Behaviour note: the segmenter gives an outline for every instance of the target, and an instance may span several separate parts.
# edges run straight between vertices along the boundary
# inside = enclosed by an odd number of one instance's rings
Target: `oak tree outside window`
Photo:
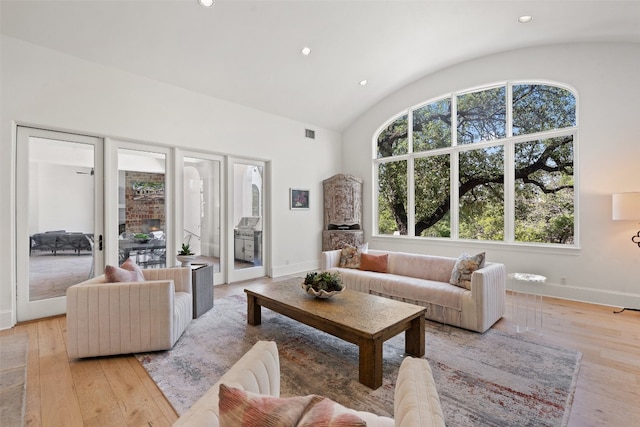
[[[574,155],[577,138],[576,99],[572,91],[559,86],[543,83],[506,83],[476,90],[455,93],[408,110],[385,126],[375,137],[376,154],[373,161],[377,176],[377,234],[527,243],[575,245]]]

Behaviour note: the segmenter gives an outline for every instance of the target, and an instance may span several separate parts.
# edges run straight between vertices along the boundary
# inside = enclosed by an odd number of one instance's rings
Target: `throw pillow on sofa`
[[[361,255],[362,253],[366,253],[368,250],[368,242],[363,244],[357,247],[347,244],[343,246],[339,263],[339,268],[352,268],[356,269],[359,268]]]
[[[309,426],[330,427],[366,427],[366,423],[358,417],[348,412],[346,408],[326,398],[317,395],[283,398],[257,394],[221,384],[219,390],[219,415],[220,427],[259,427],[266,426],[273,427],[298,426],[305,427]]]
[[[364,253],[361,254],[359,270],[363,270],[383,273],[387,273],[388,259],[388,254],[375,255]]]
[[[472,256],[464,252],[458,257],[451,274],[450,284],[465,288],[469,290],[471,289],[471,274],[477,270],[484,267],[485,261],[485,252]]]

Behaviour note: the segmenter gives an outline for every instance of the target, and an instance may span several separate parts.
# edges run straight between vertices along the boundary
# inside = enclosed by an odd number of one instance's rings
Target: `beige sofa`
[[[470,290],[449,283],[452,271],[456,263],[456,258],[375,250],[368,250],[367,254],[378,255],[388,254],[387,273],[368,271],[351,268],[338,268],[342,250],[322,251],[323,269],[339,271],[346,288],[408,302],[427,307],[425,318],[478,332],[484,332],[503,316],[505,311],[506,277],[506,269],[502,263],[489,263],[472,273]]]
[[[280,370],[278,350],[275,341],[259,341],[221,377],[219,381],[173,424],[176,426],[219,426],[219,388],[221,384],[264,395],[280,397]],[[366,422],[368,427],[384,427],[388,426],[407,427],[432,427],[445,425],[439,398],[428,360],[408,357],[402,362],[399,372],[394,395],[394,419],[380,416],[367,412],[348,410]]]
[[[104,274],[67,288],[67,350],[70,358],[76,358],[122,354],[171,349],[192,319],[193,306],[192,299],[191,268],[160,268],[142,270],[145,281],[107,283]]]

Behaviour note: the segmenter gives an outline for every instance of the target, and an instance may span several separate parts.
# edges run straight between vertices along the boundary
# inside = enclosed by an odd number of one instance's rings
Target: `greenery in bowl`
[[[306,288],[312,288],[314,291],[319,292],[323,290],[326,292],[342,291],[344,288],[339,272],[311,272],[307,274],[303,283]]]
[[[182,244],[181,250],[178,253],[178,255],[184,255],[186,256],[191,255],[195,255],[195,253],[190,250],[190,245],[188,244]]]
[[[143,233],[136,233],[138,234],[134,234],[133,239],[139,242],[145,242],[149,241],[151,237],[147,234]]]

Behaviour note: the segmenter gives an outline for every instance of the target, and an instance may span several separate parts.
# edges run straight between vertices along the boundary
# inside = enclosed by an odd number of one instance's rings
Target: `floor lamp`
[[[625,193],[612,194],[612,220],[640,220],[640,192],[629,192]],[[638,231],[631,239],[633,243],[637,244],[640,248],[640,231]],[[626,310],[636,311],[640,311],[640,309],[632,308],[624,308],[621,310],[613,313],[620,313]]]

